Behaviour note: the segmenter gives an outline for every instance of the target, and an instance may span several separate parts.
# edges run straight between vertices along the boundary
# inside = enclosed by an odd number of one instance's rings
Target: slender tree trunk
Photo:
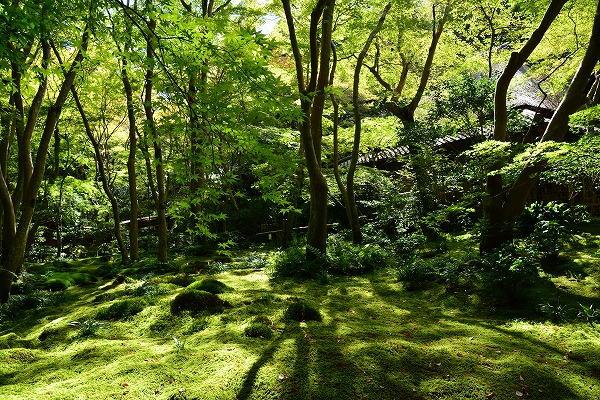
[[[128,62],[126,57],[122,57],[121,79],[123,84],[127,105],[127,111],[129,126],[129,150],[127,163],[129,196],[130,202],[129,248],[131,260],[135,261],[139,260],[139,244],[138,240],[139,236],[138,219],[138,199],[136,169],[137,139],[137,125],[133,100],[133,92],[127,68]],[[126,52],[128,52],[128,46],[126,46]]]
[[[80,101],[75,88],[72,88],[72,93],[79,111],[85,128],[86,134],[94,149],[94,154],[96,162],[97,170],[101,180],[103,189],[109,200],[113,216],[113,229],[121,257],[121,261],[123,265],[127,265],[129,263],[128,252],[121,231],[120,209],[116,198],[111,188],[105,167],[105,161],[101,151],[100,145],[93,133],[90,126],[85,112]]]
[[[338,129],[338,105],[335,97],[332,93],[331,98],[334,108],[334,174],[339,189],[342,195],[352,232],[353,244],[362,244],[362,234],[360,228],[359,214],[356,202],[354,188],[354,178],[359,155],[359,151],[362,128],[362,118],[360,110],[359,97],[360,75],[363,63],[371,44],[382,27],[386,17],[390,9],[392,4],[388,3],[384,8],[377,24],[371,32],[358,56],[355,68],[353,82],[353,92],[352,96],[355,125],[353,147],[349,169],[346,178],[346,185],[345,187],[340,177],[338,166],[338,145],[337,141]],[[333,86],[334,75],[337,58],[335,52],[335,48],[332,46],[333,57],[334,61],[330,78],[329,84]]]
[[[28,234],[33,214],[38,191],[43,179],[50,142],[64,105],[84,57],[84,53],[87,49],[89,38],[88,26],[86,25],[83,31],[81,46],[64,78],[54,102],[48,109],[43,129],[36,154],[35,163],[31,163],[31,140],[48,79],[44,80],[30,107],[27,122],[25,129],[17,132],[23,135],[20,142],[19,165],[23,182],[20,193],[12,198],[12,208],[16,211],[15,204],[20,204],[20,213],[17,227],[6,254],[2,256],[3,267],[0,271],[0,303],[5,303],[9,299],[11,285],[17,271],[21,270],[24,260]],[[49,42],[46,38],[42,38],[43,66],[47,68],[51,50]],[[15,97],[17,109],[23,110],[21,95]],[[15,203],[15,198],[22,198],[19,202]],[[1,187],[0,192],[5,192]],[[41,97],[38,95],[43,92]]]
[[[154,74],[153,65],[155,56],[154,49],[154,31],[156,27],[156,20],[150,19],[147,25],[149,30],[147,37],[147,43],[146,54],[148,62],[145,79],[145,91],[144,108],[146,119],[145,127],[152,139],[154,154],[156,179],[157,199],[156,205],[158,221],[158,261],[161,263],[167,263],[167,240],[168,232],[166,220],[166,194],[164,176],[164,168],[162,156],[162,146],[160,137],[158,133],[154,119],[153,100],[153,82]],[[150,0],[146,2],[147,9],[151,9],[152,5]]]

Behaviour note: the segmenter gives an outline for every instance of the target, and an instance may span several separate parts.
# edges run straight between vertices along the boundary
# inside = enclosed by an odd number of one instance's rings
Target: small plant
[[[174,344],[177,350],[177,353],[181,350],[185,349],[185,341],[180,341],[177,337],[173,335],[172,338],[174,342]]]
[[[246,327],[244,331],[244,335],[248,337],[269,339],[272,335],[272,332],[268,325],[263,322],[257,321],[253,321]]]
[[[126,299],[114,303],[110,306],[102,309],[97,313],[97,318],[101,320],[124,320],[130,318],[135,315],[141,312],[146,306],[145,300],[137,299]]]
[[[82,322],[77,321],[73,321],[68,324],[69,326],[78,328],[78,337],[90,337],[97,336],[98,331],[103,327],[104,323],[99,321],[93,320],[86,320]]]
[[[312,320],[317,321],[322,321],[322,317],[320,313],[316,308],[309,304],[303,301],[297,300],[288,306],[284,313],[284,318],[288,320],[292,320],[300,322]]]
[[[566,311],[566,307],[557,302],[556,306],[549,303],[540,304],[540,311],[544,314],[548,316],[555,322],[563,322],[565,319]]]
[[[230,305],[214,294],[204,291],[191,289],[187,289],[180,293],[171,301],[170,308],[172,314],[177,315],[185,311],[189,311],[194,314],[204,311],[207,311],[211,313],[217,313],[222,312],[224,308]]]
[[[594,322],[598,322],[599,318],[600,320],[600,315],[594,307],[593,304],[588,307],[585,306],[580,303],[579,304],[581,308],[581,309],[578,314],[578,317],[583,319],[587,322],[593,327],[594,327]]]
[[[228,269],[228,264],[220,261],[211,261],[213,262],[209,262],[208,266],[205,272],[212,275],[224,272]]]
[[[206,279],[201,281],[196,281],[190,284],[187,288],[190,289],[205,291],[214,294],[221,294],[231,289],[228,286],[221,282],[217,280],[213,279]]]

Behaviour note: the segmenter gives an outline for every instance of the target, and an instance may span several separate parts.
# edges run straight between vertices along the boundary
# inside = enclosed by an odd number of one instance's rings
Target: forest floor
[[[149,274],[143,267],[100,279],[110,268],[100,258],[28,266],[30,277],[73,281],[70,288],[54,292],[40,291],[14,296],[10,307],[0,312],[0,399],[494,399],[600,399],[600,327],[575,318],[577,304],[600,306],[600,258],[597,234],[591,245],[569,250],[569,267],[546,275],[530,291],[538,300],[512,310],[484,307],[475,294],[435,284],[421,291],[408,291],[384,270],[357,277],[333,277],[327,282],[270,279],[263,268],[232,268],[210,275],[190,259],[178,258],[179,271]],[[218,279],[230,289],[218,296],[232,305],[219,314],[171,315],[169,302],[190,282],[207,278]],[[285,308],[296,298],[313,303],[322,315],[322,321],[297,322],[284,319]],[[123,319],[99,320],[99,313],[124,300],[143,305],[135,312],[122,306]],[[244,328],[257,319],[268,324],[273,335],[269,338],[246,337]],[[558,323],[539,314],[539,304],[551,301]]]

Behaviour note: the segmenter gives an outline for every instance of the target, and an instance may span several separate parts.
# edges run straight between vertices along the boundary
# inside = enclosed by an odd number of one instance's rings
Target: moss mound
[[[176,284],[174,285],[185,287],[189,285],[194,282],[196,282],[194,278],[188,275],[182,274],[177,274],[179,275],[169,276],[166,278],[166,282],[169,283]]]
[[[258,321],[253,321],[246,327],[244,331],[244,335],[248,337],[269,339],[272,335],[272,332],[268,325],[262,322]]]
[[[204,291],[214,294],[220,294],[225,292],[231,290],[228,286],[221,282],[217,280],[213,279],[207,279],[200,281],[196,281],[187,286],[187,289],[190,289]]]
[[[303,301],[295,301],[287,307],[284,314],[284,318],[289,320],[300,321],[298,322],[311,320],[316,321],[322,321],[322,317],[320,313],[316,308],[309,304]]]
[[[129,318],[139,313],[146,307],[146,303],[140,299],[125,299],[117,302],[106,308],[100,310],[97,314],[97,319],[102,320],[124,320]]]
[[[225,307],[230,305],[214,294],[204,291],[186,288],[184,291],[179,294],[171,301],[170,308],[172,314],[175,315],[182,313],[184,311],[189,311],[194,314],[204,311],[212,313],[218,313],[223,311]]]

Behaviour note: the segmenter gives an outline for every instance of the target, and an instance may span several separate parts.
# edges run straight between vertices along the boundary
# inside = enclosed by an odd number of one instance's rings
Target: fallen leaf
[[[524,379],[520,374],[519,379],[522,381],[524,381]]]
[[[299,390],[295,387],[292,387],[290,390],[290,392],[296,392]]]
[[[122,382],[121,385],[121,386],[125,387],[130,385],[126,382]]]
[[[486,397],[488,398],[492,398],[495,394],[494,392],[491,392],[487,394]]]
[[[279,380],[284,380],[285,379],[285,375],[281,374],[279,374]]]
[[[521,397],[523,396],[523,393],[519,391],[517,391],[515,392],[516,396]]]
[[[538,391],[542,393],[545,391],[544,387],[540,387],[539,389],[538,387]]]
[[[368,383],[370,383],[374,381],[374,379],[373,378],[369,378],[365,381]]]
[[[174,380],[173,379],[169,379],[169,383],[172,383],[170,384],[174,383]]]

